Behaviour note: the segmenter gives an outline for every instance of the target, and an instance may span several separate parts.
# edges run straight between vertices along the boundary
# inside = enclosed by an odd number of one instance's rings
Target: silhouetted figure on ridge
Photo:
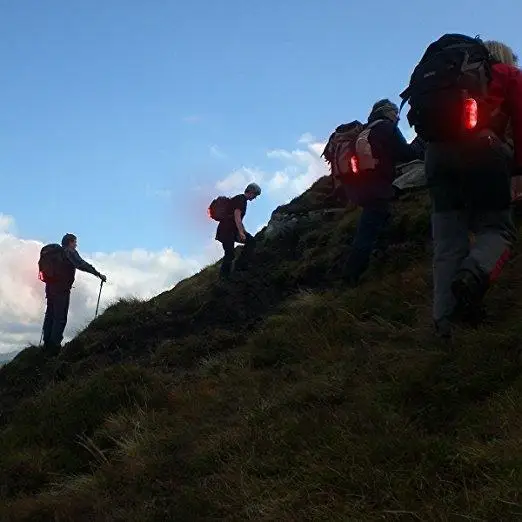
[[[239,194],[231,198],[221,196],[215,199],[211,204],[209,208],[209,216],[219,222],[216,233],[215,239],[223,244],[224,255],[220,269],[220,276],[221,280],[228,280],[230,276],[233,262],[234,264],[234,271],[242,271],[248,268],[252,253],[255,247],[255,238],[245,230],[243,223],[243,219],[246,213],[248,201],[252,201],[261,194],[261,189],[257,183],[250,183],[245,189],[244,194]],[[244,245],[240,255],[234,263],[234,250],[236,241]]]
[[[43,328],[44,351],[52,355],[56,354],[60,349],[64,331],[66,326],[70,300],[70,292],[75,279],[76,269],[95,275],[105,282],[107,277],[100,273],[91,265],[81,258],[77,250],[77,237],[72,234],[67,234],[62,238],[61,245],[55,244],[46,245],[42,248],[39,261],[40,279],[46,284],[45,289],[47,304]]]

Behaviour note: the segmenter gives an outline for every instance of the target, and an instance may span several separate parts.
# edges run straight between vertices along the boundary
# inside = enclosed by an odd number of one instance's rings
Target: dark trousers
[[[46,294],[47,304],[43,328],[43,342],[46,347],[53,346],[60,346],[63,339],[64,330],[66,326],[70,300],[70,289],[56,288],[50,285],[46,285]]]
[[[220,275],[227,278],[230,274],[232,265],[235,256],[234,251],[236,241],[237,242],[242,243],[239,239],[238,235],[230,235],[230,237],[226,237],[221,241],[224,251],[224,255],[220,269]],[[248,233],[246,233],[246,239],[241,253],[235,263],[235,269],[240,270],[247,268],[251,258],[252,253],[255,247],[256,242],[254,237]]]
[[[515,240],[515,232],[510,209],[479,213],[472,213],[466,210],[441,212],[432,214],[432,225],[434,245],[433,266],[434,299],[433,306],[433,318],[436,323],[442,319],[451,317],[455,309],[456,301],[451,288],[452,283],[460,271],[467,270],[473,274],[486,290],[490,283],[497,278],[505,263],[509,259],[511,248]],[[474,235],[474,241],[470,243],[469,232]]]
[[[379,248],[386,250],[386,242],[382,239],[382,234],[390,222],[391,214],[389,203],[386,202],[379,205],[364,206],[358,222],[355,236],[350,254],[345,267],[345,277],[352,282],[356,283],[369,266],[371,255],[374,249]]]
[[[511,178],[512,160],[503,154],[494,143],[480,142],[470,145],[428,144],[425,161],[427,178],[430,184],[430,193],[432,205],[433,263],[433,282],[434,286],[433,317],[435,323],[450,318],[456,310],[457,300],[452,291],[452,282],[463,272],[471,273],[479,283],[483,296],[492,281],[496,279],[510,255],[512,247],[516,239],[516,232],[511,213]],[[474,241],[470,241],[470,232],[474,235]]]

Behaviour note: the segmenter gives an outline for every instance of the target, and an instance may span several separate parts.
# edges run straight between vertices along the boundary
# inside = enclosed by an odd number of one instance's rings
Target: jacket
[[[493,110],[502,108],[510,119],[510,123],[514,149],[514,153],[515,167],[522,173],[522,72],[516,67],[499,63],[492,66],[492,79],[487,99]]]
[[[66,291],[71,289],[75,279],[76,269],[89,273],[99,277],[101,274],[90,264],[84,260],[74,248],[64,247],[65,261],[62,265],[62,276],[59,282],[47,283],[47,285],[56,289]]]

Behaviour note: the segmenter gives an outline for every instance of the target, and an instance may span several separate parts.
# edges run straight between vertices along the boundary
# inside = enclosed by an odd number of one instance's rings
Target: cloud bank
[[[37,262],[43,242],[21,238],[16,235],[14,218],[0,213],[0,353],[20,349],[30,343],[39,343],[45,307],[44,284],[38,280]],[[109,278],[102,290],[99,314],[110,303],[121,297],[149,298],[174,286],[176,282],[195,273],[211,261],[220,258],[219,245],[213,245],[205,249],[198,258],[185,258],[169,248],[154,252],[137,248],[130,251],[87,253],[80,250],[81,256],[103,273]],[[100,280],[89,274],[78,271],[71,295],[71,301],[65,341],[72,337],[94,317],[99,290]]]
[[[247,184],[254,181],[260,184],[262,188],[276,199],[285,202],[302,193],[314,182],[321,177],[329,173],[326,163],[320,156],[326,143],[318,140],[308,132],[299,137],[298,144],[302,146],[293,150],[277,149],[269,150],[266,155],[268,159],[275,160],[280,163],[280,167],[273,171],[264,170],[257,167],[244,166],[234,171],[224,178],[216,183],[216,188],[220,191],[228,193],[241,192]]]

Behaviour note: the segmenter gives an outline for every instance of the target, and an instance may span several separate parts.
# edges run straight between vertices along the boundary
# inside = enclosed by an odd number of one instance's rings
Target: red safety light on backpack
[[[469,98],[464,101],[464,125],[467,130],[472,130],[477,126],[478,120],[478,106],[476,100],[472,98]]]
[[[350,157],[350,164],[353,174],[357,175],[359,172],[359,162],[357,156],[354,155]]]

